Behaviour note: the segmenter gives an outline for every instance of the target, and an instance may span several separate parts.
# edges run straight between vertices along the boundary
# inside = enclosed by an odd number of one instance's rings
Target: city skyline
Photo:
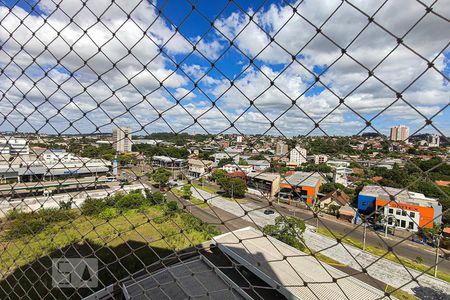
[[[429,125],[421,130],[426,118],[433,118],[433,125],[446,136],[450,128],[447,108],[449,87],[443,76],[449,74],[449,50],[444,48],[447,23],[435,17],[427,16],[404,37],[401,45],[383,28],[400,37],[406,33],[406,27],[396,26],[396,22],[408,23],[422,13],[423,7],[415,2],[396,1],[383,7],[374,18],[381,26],[369,25],[364,14],[345,2],[317,35],[316,28],[340,5],[341,1],[327,1],[324,10],[316,11],[312,1],[304,1],[298,8],[299,15],[286,3],[264,5],[255,13],[257,7],[232,5],[221,13],[222,4],[217,2],[209,7],[201,3],[195,8],[205,15],[189,14],[191,7],[175,7],[169,3],[158,18],[159,3],[139,2],[120,2],[120,6],[139,21],[132,23],[119,8],[106,9],[107,0],[88,4],[89,9],[105,10],[101,23],[93,25],[94,19],[87,9],[80,9],[75,18],[77,24],[67,24],[67,11],[76,11],[82,4],[62,1],[57,9],[52,1],[40,1],[35,12],[18,25],[16,17],[28,14],[31,8],[22,2],[12,8],[13,16],[6,7],[7,1],[0,9],[0,15],[4,18],[0,31],[0,38],[4,43],[3,52],[15,56],[15,65],[2,63],[2,114],[10,120],[0,123],[0,130],[54,132],[56,124],[59,132],[80,133],[106,132],[118,125],[148,132],[179,132],[216,133],[239,130],[242,134],[283,134],[290,136],[311,134],[352,135],[364,129],[367,121],[380,113],[370,124],[386,136],[393,125],[401,123],[411,128],[411,133],[438,132]],[[365,15],[373,13],[379,4],[358,3]],[[42,42],[48,43],[53,56],[42,54]],[[397,20],[390,16],[399,6],[404,14]],[[29,54],[38,57],[39,66],[32,65]],[[178,30],[173,29],[185,16],[189,16]],[[437,12],[444,11],[440,3],[432,8]],[[350,39],[363,29],[363,33],[351,43]],[[351,26],[344,23],[349,17],[355,21]],[[204,18],[215,19],[213,28]],[[410,51],[406,46],[413,47],[422,58]],[[52,127],[45,123],[47,117],[52,117]],[[301,50],[293,63],[291,54]],[[371,77],[366,69],[373,69],[380,62]],[[429,69],[424,58],[434,63]],[[123,44],[134,45],[129,52]],[[342,54],[341,48],[346,48],[348,54]],[[384,54],[393,51],[385,61]],[[17,27],[10,37],[10,28]],[[89,28],[86,34],[79,28]]]

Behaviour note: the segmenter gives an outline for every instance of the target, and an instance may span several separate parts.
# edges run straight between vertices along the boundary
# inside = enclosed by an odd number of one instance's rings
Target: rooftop
[[[280,177],[280,175],[276,173],[265,173],[255,172],[251,172],[246,175],[249,177],[250,177],[263,180],[272,181],[273,181]]]
[[[188,299],[192,298],[201,299],[221,299],[225,300],[234,299],[245,299],[242,295],[248,296],[244,291],[237,286],[233,286],[230,280],[210,262],[202,255],[187,262],[181,262],[150,275],[142,277],[141,279],[134,279],[124,283],[123,288],[125,294],[131,299]]]
[[[296,172],[282,180],[282,184],[287,184],[293,186],[298,186],[315,187],[322,177],[319,173],[315,172]]]
[[[361,190],[360,194],[368,196],[372,196],[381,199],[385,200],[389,200],[390,196],[395,196],[395,201],[407,203],[412,201],[416,201],[423,202],[420,204],[433,203],[438,203],[438,199],[426,197],[423,194],[409,191],[405,189],[394,188],[390,187],[371,185],[365,187]]]
[[[261,232],[251,227],[247,227],[215,237],[213,240],[220,250],[247,268],[271,286],[279,288],[280,293],[289,299],[379,299],[385,297],[383,292],[355,278],[351,277],[333,267],[319,262],[313,257],[271,237],[264,237]]]

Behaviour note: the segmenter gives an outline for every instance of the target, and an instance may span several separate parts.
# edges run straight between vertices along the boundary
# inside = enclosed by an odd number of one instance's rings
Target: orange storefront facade
[[[378,212],[378,209],[386,206],[393,211],[393,216],[399,215],[399,218],[403,217],[405,219],[414,220],[414,219],[418,220],[417,224],[422,228],[432,228],[435,221],[435,209],[432,207],[428,207],[396,202],[380,199],[376,199],[376,209]]]
[[[313,204],[318,192],[320,185],[320,181],[318,181],[315,187],[303,186],[297,186],[295,190],[295,192],[299,195],[301,195],[301,198],[306,198],[306,202],[309,204]],[[288,189],[292,190],[293,186],[289,184],[283,183],[280,184],[280,189]],[[289,197],[288,202],[290,204],[295,200],[291,198],[293,197]]]

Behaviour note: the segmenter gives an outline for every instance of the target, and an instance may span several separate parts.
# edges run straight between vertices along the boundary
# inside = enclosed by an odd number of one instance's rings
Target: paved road
[[[388,236],[386,239],[382,233],[376,232],[368,226],[366,238],[366,245],[378,247],[387,251],[388,247],[393,247],[394,252],[398,255],[409,259],[414,260],[419,256],[423,258],[423,263],[429,266],[434,266],[436,257],[435,253],[435,249],[427,245],[421,245],[398,237]],[[356,227],[354,224],[347,223],[333,219],[324,217],[320,219],[319,226],[330,230],[335,233],[345,235],[350,238],[361,241],[363,240],[363,226]],[[316,226],[317,220],[313,218],[313,214],[308,210],[274,202],[274,208],[283,215],[293,215],[305,221],[308,225]],[[262,207],[266,207],[268,203],[267,199],[251,195],[246,198],[247,201],[254,203]],[[450,262],[448,258],[439,257],[438,269],[450,273]],[[212,184],[208,184],[209,187],[217,189],[218,187]]]
[[[440,295],[450,293],[450,285],[446,282],[427,275],[423,275],[419,272],[411,269],[407,269],[401,265],[385,259],[383,259],[357,248],[339,243],[334,240],[315,232],[315,227],[308,225],[306,230],[303,236],[305,244],[313,251],[317,251],[342,263],[359,272],[364,268],[371,277],[412,294],[425,296],[429,299],[439,299]],[[268,204],[261,205],[251,201],[244,203],[240,203],[200,190],[193,189],[193,196],[199,199],[206,199],[212,205],[228,212],[239,218],[251,221],[258,226],[262,227],[268,224],[273,224],[276,217],[281,215],[277,212],[267,215],[263,213]],[[418,283],[411,280],[417,277]]]
[[[428,246],[421,245],[408,241],[403,241],[400,238],[392,237],[385,238],[380,232],[374,232],[372,228],[367,228],[366,245],[375,246],[382,249],[387,250],[389,246],[393,247],[393,250],[397,255],[414,260],[420,255],[424,260],[424,264],[431,266],[435,265],[435,249]],[[343,223],[343,222],[327,218],[320,218],[319,226],[330,230],[336,233],[343,234],[353,239],[361,241],[363,240],[363,227],[361,226],[355,228],[355,225]],[[302,209],[297,209],[293,207],[287,207],[287,205],[279,205],[274,202],[274,206],[277,211],[284,215],[294,215],[295,210],[295,216],[306,221],[306,223],[311,225],[316,226],[317,221],[312,218],[312,213]],[[450,273],[450,261],[441,257],[440,256],[438,268],[443,271]],[[267,200],[258,200],[253,198],[249,198],[249,202],[255,203],[262,206],[267,206]]]

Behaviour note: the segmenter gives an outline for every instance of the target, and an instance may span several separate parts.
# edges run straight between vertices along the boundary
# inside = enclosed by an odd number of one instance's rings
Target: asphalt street
[[[434,265],[436,257],[435,253],[435,249],[425,245],[421,245],[408,241],[404,241],[400,238],[388,236],[386,239],[381,232],[374,232],[374,230],[368,227],[366,238],[366,245],[378,247],[387,251],[388,247],[392,247],[393,251],[399,256],[414,260],[419,256],[423,258],[423,263],[430,266]],[[185,209],[202,220],[211,224],[217,225],[221,231],[226,232],[249,226],[257,227],[254,223],[250,222],[216,207],[211,206],[203,208],[191,204],[187,201],[175,196],[171,193],[167,193],[168,200],[176,200],[181,206],[186,205]],[[319,227],[323,227],[336,233],[345,235],[350,238],[362,241],[363,237],[363,227],[344,222],[323,217],[319,217]],[[294,216],[303,220],[308,224],[313,226],[317,226],[317,220],[313,218],[313,213],[304,209],[273,202],[273,209],[283,215],[287,215]],[[259,199],[256,197],[247,197],[246,200],[266,209],[268,205],[267,199]],[[443,271],[450,273],[450,261],[439,256],[439,261],[438,268]]]

